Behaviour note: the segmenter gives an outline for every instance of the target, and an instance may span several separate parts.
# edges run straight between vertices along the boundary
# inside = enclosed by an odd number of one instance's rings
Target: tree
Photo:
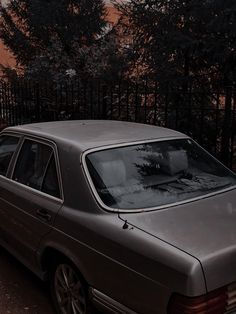
[[[86,53],[89,47],[95,46],[97,42],[103,34],[106,24],[105,17],[106,15],[105,4],[103,0],[36,0],[11,0],[7,7],[0,5],[0,13],[1,17],[0,26],[0,37],[4,43],[13,53],[17,61],[19,67],[23,67],[25,76],[43,79],[62,79],[70,70],[79,75],[83,76],[87,57]]]
[[[184,90],[188,90],[190,81],[194,81],[202,86],[207,86],[211,85],[215,82],[223,81],[225,85],[234,84],[236,71],[235,67],[236,63],[236,5],[234,0],[201,0],[131,0],[127,3],[117,4],[119,8],[127,18],[127,27],[131,30],[134,41],[134,45],[133,49],[136,62],[141,61],[145,69],[147,69],[146,74],[152,74],[157,78],[160,83],[171,83],[175,85],[181,86]]]
[[[153,77],[158,84],[159,98],[163,97],[163,103],[168,99],[169,120],[178,123],[180,131],[189,132],[194,138],[201,138],[209,149],[215,141],[216,137],[221,147],[221,158],[228,165],[230,157],[230,149],[233,145],[231,138],[234,131],[231,126],[232,116],[233,93],[229,86],[235,86],[236,78],[236,5],[235,0],[131,0],[126,3],[116,4],[126,18],[126,26],[133,37],[133,51],[134,67],[141,63],[146,77]],[[214,95],[215,87],[220,95],[220,100],[224,100],[225,111],[217,131],[215,127],[215,123],[210,108],[214,109],[218,96]],[[204,124],[207,128],[207,134],[203,134],[203,130],[198,127]],[[192,112],[195,112],[194,125],[191,120]],[[199,118],[198,111],[201,111],[203,119]]]
[[[87,54],[88,56],[85,68],[87,73],[91,76],[97,78],[102,78],[104,81],[111,82],[111,81],[116,82],[121,78],[125,79],[128,70],[129,58],[130,54],[128,50],[123,46],[121,34],[120,23],[117,23],[109,29],[107,29],[107,32],[103,34],[96,44],[96,46],[92,46],[88,48]]]

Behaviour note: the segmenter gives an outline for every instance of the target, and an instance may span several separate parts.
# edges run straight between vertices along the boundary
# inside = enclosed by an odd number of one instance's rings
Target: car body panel
[[[141,229],[157,237],[194,256],[201,262],[204,271],[208,292],[236,281],[236,194],[234,189],[233,190],[190,203],[155,212],[135,214],[121,214],[122,219],[128,221],[128,223]]]
[[[191,256],[162,241],[158,240],[151,236],[136,228],[125,230],[123,221],[119,219],[118,214],[111,214],[105,213],[96,215],[75,209],[63,207],[57,217],[53,230],[41,243],[41,250],[46,247],[56,247],[58,251],[64,250],[61,246],[66,247],[66,254],[75,263],[91,286],[117,301],[118,302],[139,313],[162,313],[166,306],[173,290],[180,293],[184,291],[186,294],[193,295],[194,293],[203,294],[206,292],[205,282],[199,261]],[[39,252],[40,257],[43,252]]]
[[[153,139],[162,138],[186,136],[179,132],[165,128],[119,121],[87,120],[82,120],[80,121],[63,121],[40,123],[20,126],[7,128],[7,131],[20,132],[49,139],[56,142],[60,141],[66,144],[67,147],[78,147],[81,152],[97,147],[120,144],[135,141],[149,140]]]

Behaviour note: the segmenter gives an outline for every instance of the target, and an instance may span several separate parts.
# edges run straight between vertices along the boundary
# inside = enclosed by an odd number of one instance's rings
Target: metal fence
[[[124,81],[105,83],[97,81],[70,81],[59,84],[23,81],[12,83],[0,82],[0,122],[2,126],[44,121],[75,119],[109,119],[131,121],[163,126],[178,130],[191,136],[202,145],[227,165],[236,170],[236,90],[231,87],[214,91],[203,91],[190,88],[186,91],[168,88],[160,89],[156,82],[146,80],[138,83]]]

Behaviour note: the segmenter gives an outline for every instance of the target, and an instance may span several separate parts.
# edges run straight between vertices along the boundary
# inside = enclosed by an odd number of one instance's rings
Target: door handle
[[[43,209],[40,209],[36,211],[36,216],[43,220],[43,221],[50,222],[52,217],[47,211]]]

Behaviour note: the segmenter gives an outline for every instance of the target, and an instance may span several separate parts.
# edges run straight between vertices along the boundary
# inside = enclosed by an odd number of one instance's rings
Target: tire
[[[91,307],[88,296],[87,290],[87,286],[81,276],[79,272],[71,263],[67,261],[63,261],[55,266],[50,273],[50,287],[52,299],[55,309],[58,314],[89,314],[93,313]]]

